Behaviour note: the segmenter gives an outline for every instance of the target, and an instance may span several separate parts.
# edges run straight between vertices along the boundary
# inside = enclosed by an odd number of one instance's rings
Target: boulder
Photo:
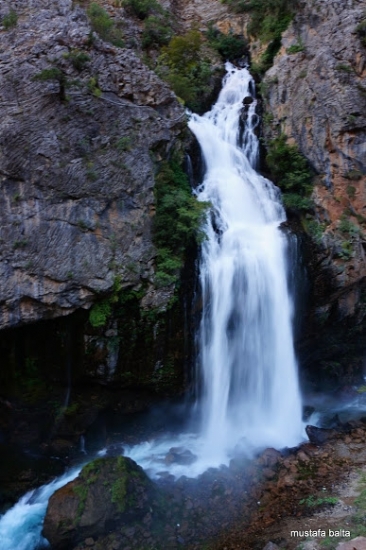
[[[319,428],[311,425],[307,425],[305,429],[310,442],[316,445],[321,445],[330,439],[334,438],[337,434],[337,431],[332,429]]]
[[[139,521],[149,512],[154,511],[155,505],[154,499],[157,495],[157,490],[155,486],[142,469],[131,459],[121,456],[97,459],[85,466],[77,478],[54,493],[49,501],[44,523],[43,534],[50,543],[53,550],[67,550],[88,537],[96,538],[105,534],[116,527]]]

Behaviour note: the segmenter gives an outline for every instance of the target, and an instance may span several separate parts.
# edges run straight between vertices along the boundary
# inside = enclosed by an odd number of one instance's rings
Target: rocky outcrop
[[[157,490],[141,468],[130,459],[121,456],[117,458],[103,458],[95,460],[84,467],[77,479],[69,483],[54,493],[50,498],[44,523],[43,533],[55,550],[71,549],[76,543],[86,537],[98,537],[113,529],[141,520],[147,514],[151,514],[155,505],[154,500],[157,496]]]
[[[283,36],[281,49],[271,69],[267,71],[262,86],[266,112],[265,136],[268,140],[282,133],[286,134],[289,143],[295,143],[310,162],[316,174],[313,198],[315,205],[314,215],[303,219],[304,228],[311,224],[312,242],[307,241],[305,255],[312,286],[312,300],[305,338],[300,345],[303,362],[308,366],[315,365],[317,371],[320,363],[328,373],[325,377],[336,378],[343,372],[343,381],[352,382],[352,372],[361,372],[361,341],[365,333],[366,230],[366,158],[365,154],[366,124],[365,112],[366,50],[355,29],[364,17],[364,3],[318,0],[302,2],[292,23]]]
[[[154,212],[154,180],[155,162],[168,152],[184,126],[184,111],[169,88],[145,66],[131,49],[118,48],[104,42],[94,33],[91,40],[91,28],[84,8],[70,0],[45,2],[2,2],[0,17],[13,7],[19,16],[16,26],[1,30],[0,69],[0,102],[1,106],[0,135],[1,218],[0,231],[0,329],[40,319],[63,316],[79,308],[89,308],[96,296],[110,291],[117,277],[123,287],[144,284],[154,293],[153,303],[163,306],[171,295],[167,292],[156,295],[153,284],[155,250],[151,238],[151,218]],[[47,78],[45,71],[57,70],[57,78]],[[81,52],[85,57],[80,67],[74,60]]]

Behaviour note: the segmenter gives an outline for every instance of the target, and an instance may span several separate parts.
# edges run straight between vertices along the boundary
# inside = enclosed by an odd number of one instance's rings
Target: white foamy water
[[[205,229],[208,237],[203,244],[200,268],[203,299],[203,315],[200,332],[200,357],[199,370],[203,379],[199,405],[202,421],[203,456],[225,460],[239,441],[242,448],[254,449],[268,446],[281,447],[297,445],[304,437],[301,415],[301,401],[293,343],[292,326],[293,307],[288,288],[286,259],[287,239],[279,227],[285,216],[278,189],[255,171],[259,143],[254,131],[257,120],[255,99],[248,107],[244,133],[240,135],[239,120],[243,110],[243,98],[251,95],[254,86],[249,71],[227,64],[228,73],[218,100],[210,112],[203,116],[193,115],[188,125],[199,141],[205,161],[206,173],[198,195],[198,200],[211,202],[213,214],[209,216]]]

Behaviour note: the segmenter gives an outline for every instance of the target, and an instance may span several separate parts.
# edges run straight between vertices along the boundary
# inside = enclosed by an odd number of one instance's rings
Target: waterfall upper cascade
[[[287,238],[279,226],[285,219],[285,213],[280,201],[280,191],[269,181],[256,172],[259,144],[255,132],[258,121],[253,79],[247,69],[238,69],[227,62],[227,74],[217,102],[209,113],[202,116],[192,115],[188,125],[199,141],[206,167],[204,179],[198,191],[198,200],[211,202],[212,208],[205,227],[207,237],[202,246],[200,272],[203,301],[203,315],[200,332],[200,353],[199,368],[202,378],[199,402],[202,426],[203,454],[220,462],[239,442],[247,449],[271,446],[279,448],[298,444],[303,438],[303,426],[301,418],[301,403],[291,323],[293,308],[288,288],[286,258]],[[246,120],[242,131],[239,122],[245,111]],[[242,100],[250,97],[244,110]]]

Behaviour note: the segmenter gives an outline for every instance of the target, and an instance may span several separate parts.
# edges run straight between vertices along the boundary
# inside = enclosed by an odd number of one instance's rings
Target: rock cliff
[[[117,276],[123,287],[138,285],[143,281],[153,290],[154,258],[156,254],[151,237],[151,218],[154,212],[154,174],[156,161],[165,156],[184,127],[184,111],[169,88],[143,64],[132,49],[116,47],[101,40],[91,29],[85,10],[70,0],[43,2],[2,2],[0,18],[14,8],[18,18],[17,25],[0,31],[0,100],[2,116],[0,122],[0,172],[1,182],[0,329],[40,319],[63,316],[79,308],[88,308],[97,295],[110,291]],[[155,303],[165,304],[170,295],[162,292],[160,300],[155,296]]]
[[[262,88],[266,113],[265,136],[267,141],[282,133],[286,135],[289,143],[296,144],[309,161],[317,175],[312,196],[316,209],[302,219],[305,228],[312,223],[312,245],[307,244],[305,254],[312,285],[312,306],[309,313],[305,339],[302,343],[302,360],[308,364],[321,363],[330,378],[342,372],[350,382],[352,366],[359,372],[362,368],[362,340],[365,333],[366,221],[366,157],[365,153],[366,131],[365,105],[366,75],[366,50],[357,27],[364,19],[364,2],[316,1],[302,2],[292,23],[283,35],[281,49],[264,78]]]

